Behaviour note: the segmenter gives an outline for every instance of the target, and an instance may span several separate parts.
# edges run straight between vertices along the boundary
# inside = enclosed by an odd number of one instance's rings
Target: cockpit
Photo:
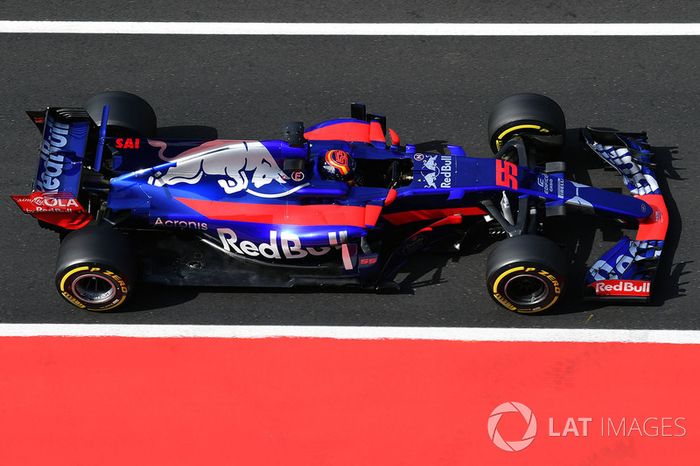
[[[413,164],[410,159],[370,158],[357,157],[352,155],[347,151],[339,149],[330,149],[317,158],[318,172],[322,179],[330,180],[343,181],[352,186],[374,187],[385,188],[396,188],[410,184],[413,176]]]

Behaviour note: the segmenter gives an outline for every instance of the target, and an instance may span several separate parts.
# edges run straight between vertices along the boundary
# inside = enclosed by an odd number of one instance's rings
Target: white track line
[[[630,330],[618,329],[482,328],[397,327],[301,326],[228,326],[206,325],[120,325],[98,324],[0,324],[0,337],[25,337],[48,336],[75,337],[102,337],[109,336],[143,338],[269,338],[282,337],[325,338],[349,340],[358,339],[410,339],[414,340],[546,342],[611,342],[636,343],[700,344],[700,331],[692,330]]]
[[[41,33],[110,34],[164,34],[187,35],[303,35],[307,36],[326,35],[359,36],[671,36],[700,35],[700,23],[270,23],[248,22],[129,22],[88,21],[0,21],[0,33]]]

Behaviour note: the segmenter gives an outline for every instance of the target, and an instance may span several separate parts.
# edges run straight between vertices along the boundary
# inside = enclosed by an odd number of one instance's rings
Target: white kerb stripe
[[[104,337],[109,336],[143,338],[277,338],[281,337],[304,338],[325,338],[349,340],[360,339],[396,339],[462,341],[533,342],[611,342],[636,343],[700,344],[700,330],[635,330],[611,329],[495,328],[415,327],[361,327],[339,326],[248,326],[204,325],[119,325],[97,324],[0,324],[0,337],[25,337],[48,336],[73,337]]]
[[[163,34],[186,35],[301,35],[305,36],[328,35],[355,36],[673,36],[700,35],[700,23],[274,23],[252,22],[123,22],[101,21],[10,21],[0,21],[0,33],[60,33],[83,34]]]

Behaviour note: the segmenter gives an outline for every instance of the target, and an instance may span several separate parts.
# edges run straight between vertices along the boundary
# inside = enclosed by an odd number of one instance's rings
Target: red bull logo
[[[650,282],[642,280],[602,280],[591,284],[590,286],[594,288],[596,295],[601,296],[629,296],[646,297],[650,296]]]
[[[447,156],[415,154],[413,159],[423,162],[421,173],[425,183],[425,187],[434,189],[438,189],[438,181],[440,188],[450,188],[452,175],[452,157]],[[440,176],[442,176],[442,180],[440,182]]]
[[[68,124],[55,121],[50,117],[47,121],[40,153],[39,173],[37,177],[35,185],[37,190],[45,192],[57,192],[61,185],[61,176],[63,172],[64,164],[64,156],[61,152],[68,143],[68,138],[70,127]]]
[[[300,238],[296,234],[284,231],[280,233],[274,230],[270,230],[269,242],[256,243],[246,240],[240,240],[236,232],[228,228],[217,228],[217,233],[225,251],[241,255],[266,259],[301,259],[311,256],[322,256],[327,254],[335,247],[336,249],[342,246],[347,239],[347,231],[335,232],[329,232],[329,245],[318,247],[304,247]]]

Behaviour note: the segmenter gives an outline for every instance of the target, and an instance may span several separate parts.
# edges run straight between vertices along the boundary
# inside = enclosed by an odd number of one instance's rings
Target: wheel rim
[[[544,278],[536,275],[526,274],[518,274],[508,279],[504,286],[504,293],[512,303],[518,306],[534,306],[540,304],[545,301],[549,295],[549,288],[547,283]]]
[[[91,304],[103,304],[113,299],[116,295],[116,286],[112,281],[99,274],[84,274],[75,279],[71,286],[72,291],[75,296],[82,301]]]

